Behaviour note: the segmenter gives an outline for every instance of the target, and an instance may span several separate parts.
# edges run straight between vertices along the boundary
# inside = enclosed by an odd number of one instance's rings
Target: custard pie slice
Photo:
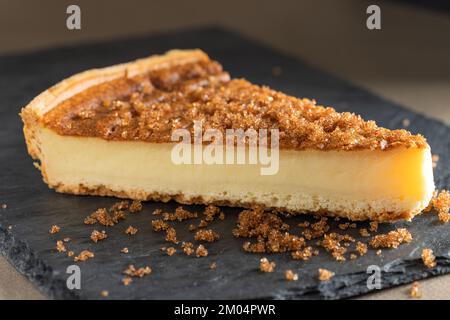
[[[40,94],[21,111],[28,152],[37,163],[48,186],[59,192],[81,195],[95,195],[146,200],[168,201],[173,200],[185,204],[212,204],[248,207],[257,206],[296,213],[313,213],[359,220],[393,221],[401,219],[410,220],[428,205],[434,190],[432,162],[430,148],[424,137],[401,130],[387,130],[352,113],[338,113],[333,108],[319,106],[312,100],[295,98],[266,87],[255,85],[243,79],[231,79],[218,62],[212,60],[201,50],[173,50],[168,53],[106,68],[86,71],[64,80]],[[179,163],[173,159],[174,149],[180,143],[173,140],[173,133],[180,129],[186,130],[192,138],[191,143],[195,141],[195,123],[200,123],[202,133],[211,128],[225,136],[228,129],[254,130],[259,133],[263,129],[277,132],[278,162],[273,174],[261,174],[261,165],[253,163]],[[242,144],[248,155],[249,139]],[[200,153],[209,145],[202,143]]]

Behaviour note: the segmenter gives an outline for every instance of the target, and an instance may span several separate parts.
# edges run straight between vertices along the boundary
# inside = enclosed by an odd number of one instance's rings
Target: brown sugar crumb
[[[210,229],[204,230],[206,229],[202,229],[197,231],[194,238],[196,241],[200,241],[213,242],[219,239],[219,234],[216,232]]]
[[[208,251],[203,245],[199,245],[196,250],[196,256],[199,257],[204,257],[208,256]]]
[[[55,234],[59,232],[60,232],[60,227],[56,226],[58,225],[54,225],[50,228],[49,233],[51,234]]]
[[[67,237],[62,240],[65,242],[70,242],[71,240],[71,238]]]
[[[136,213],[141,211],[143,207],[142,202],[137,200],[134,200],[131,204],[129,208],[129,211],[132,213]]]
[[[368,249],[366,244],[365,244],[361,242],[357,242],[356,247],[356,249],[360,256],[362,256],[366,254]]]
[[[357,226],[356,223],[352,223],[348,226],[351,227],[349,228],[356,229]]]
[[[369,237],[370,235],[370,234],[366,228],[362,228],[359,230],[359,234],[363,237]]]
[[[129,252],[129,249],[126,247],[123,248],[123,250],[122,248],[120,252],[126,254],[130,253]]]
[[[380,249],[376,251],[376,255],[380,256],[382,254],[382,250]]]
[[[450,192],[447,190],[442,190],[437,196],[437,197],[432,200],[433,202],[433,206],[438,213],[439,220],[442,222],[447,223],[450,221],[450,216],[449,212],[450,206]]]
[[[217,268],[217,266],[216,262],[212,262],[209,266],[209,268],[213,270]]]
[[[99,208],[93,213],[84,220],[85,225],[86,224],[94,224],[98,222],[102,225],[107,226],[113,226],[119,222],[121,220],[125,219],[125,215],[123,211],[119,210],[115,210],[110,213],[104,208]]]
[[[436,266],[436,259],[433,253],[433,250],[426,248],[424,250],[423,248],[422,255],[421,255],[424,265],[428,268],[432,268]]]
[[[63,242],[64,241],[58,240],[56,243],[56,250],[59,252],[66,252],[66,248]]]
[[[101,291],[100,295],[103,297],[108,297],[109,296],[109,292],[106,290],[102,290],[104,291]]]
[[[413,282],[410,291],[410,295],[412,298],[416,298],[418,299],[422,297],[422,295],[419,289],[419,284],[416,280],[416,282]]]
[[[311,246],[307,246],[309,247],[305,247],[303,250],[299,250],[291,252],[291,255],[293,259],[306,261],[310,259],[313,255],[314,254],[313,250]]]
[[[143,267],[136,269],[134,265],[129,265],[128,268],[123,271],[123,275],[124,274],[131,277],[137,277],[141,278],[151,273],[152,271],[152,270],[149,266]]]
[[[195,231],[197,228],[197,226],[193,224],[191,224],[188,226],[188,230],[191,231]]]
[[[5,203],[1,204],[1,208],[4,209],[8,208],[7,207],[7,205],[8,204]]]
[[[204,213],[205,217],[206,216],[205,220],[208,222],[210,222],[214,220],[215,216],[220,216],[220,215],[222,212],[219,207],[213,205],[209,205],[205,208]]]
[[[74,255],[74,251],[68,251],[67,254],[68,257],[72,257]]]
[[[132,281],[133,281],[131,277],[125,277],[122,279],[122,283],[126,286],[130,285]]]
[[[198,215],[197,213],[193,213],[187,210],[183,209],[184,208],[180,206],[176,208],[175,213],[170,213],[166,212],[162,213],[164,222],[165,221],[184,221],[184,220],[196,218]]]
[[[165,250],[167,255],[170,256],[171,256],[176,253],[177,250],[173,247],[170,247]]]
[[[275,262],[268,262],[270,261],[266,258],[262,258],[261,260],[260,258],[260,265],[259,267],[262,272],[266,272],[270,273],[273,272],[276,266]]]
[[[323,269],[319,268],[318,272],[319,274],[318,279],[321,281],[327,281],[334,277],[335,273],[326,269]]]
[[[208,226],[208,222],[205,220],[201,219],[199,224],[198,227],[199,228],[204,228]]]
[[[129,226],[125,231],[126,234],[131,235],[135,235],[138,231],[138,229],[132,226]]]
[[[339,229],[343,230],[347,230],[349,227],[350,223],[342,223],[338,225]]]
[[[266,245],[265,240],[261,237],[259,237],[256,243],[252,243],[249,241],[245,242],[243,245],[243,247],[244,251],[254,253],[265,253],[266,251]]]
[[[223,221],[224,219],[225,221],[225,214],[222,210],[219,215],[219,219]]]
[[[370,226],[369,230],[372,232],[377,232],[378,230],[379,223],[375,221],[371,221],[373,222],[370,222]]]
[[[285,276],[286,280],[291,281],[297,281],[298,279],[298,274],[293,272],[292,270],[286,270],[285,272]]]
[[[194,253],[193,244],[190,242],[183,242],[181,247],[182,247],[184,253],[189,256],[193,253]]]
[[[113,211],[118,211],[127,210],[129,206],[129,202],[125,200],[126,201],[121,201],[117,202],[111,206],[110,211],[115,212]]]
[[[153,230],[156,232],[159,232],[167,230],[169,227],[169,225],[164,221],[160,219],[156,219],[158,220],[153,220],[152,223]]]
[[[153,211],[152,214],[153,215],[161,215],[162,214],[162,210],[161,209],[157,209]]]
[[[400,244],[405,243],[410,243],[412,240],[412,235],[408,230],[403,228],[398,229],[390,232],[386,234],[377,235],[370,240],[369,244],[375,249],[380,248],[397,248]]]
[[[440,158],[439,155],[433,154],[432,157],[432,164],[433,168],[436,168]]]
[[[352,253],[351,255],[350,253],[350,259],[353,260],[357,259],[359,257],[357,255]]]
[[[94,257],[94,253],[88,250],[83,250],[79,255],[74,258],[74,261],[85,261],[89,259]]]
[[[166,230],[166,236],[165,240],[169,242],[171,242],[177,244],[179,241],[178,242],[177,237],[176,230],[174,228],[170,227]]]
[[[324,235],[323,239],[321,242],[322,247],[323,247],[329,252],[330,252],[334,259],[341,262],[346,260],[347,259],[343,256],[347,251],[346,247],[341,246],[340,242],[344,240],[344,236],[340,235],[336,233],[332,233]]]
[[[310,226],[310,222],[306,221],[303,222],[298,224],[298,227],[301,227],[306,228]]]
[[[107,235],[105,231],[101,231],[93,230],[90,237],[93,242],[96,243],[101,240],[103,240],[107,238]]]

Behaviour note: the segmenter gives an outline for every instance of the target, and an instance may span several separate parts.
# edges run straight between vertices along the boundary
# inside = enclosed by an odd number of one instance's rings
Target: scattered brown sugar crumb
[[[357,242],[356,247],[356,249],[360,256],[362,256],[366,254],[368,249],[366,244],[365,244],[361,242]]]
[[[94,253],[88,250],[83,250],[79,255],[74,258],[74,261],[85,261],[89,259],[94,257]]]
[[[157,209],[153,211],[152,214],[153,215],[161,215],[162,214],[162,210],[161,209]]]
[[[70,242],[71,240],[71,238],[67,237],[62,240],[65,242]]]
[[[380,256],[382,254],[382,250],[380,249],[376,251],[376,255]]]
[[[183,242],[181,247],[182,247],[184,253],[189,256],[193,253],[194,253],[193,244],[190,242]]]
[[[131,204],[129,208],[129,211],[132,213],[136,213],[141,211],[143,207],[142,202],[137,200],[134,200]]]
[[[260,258],[260,270],[263,272],[269,272],[269,273],[273,272],[276,266],[275,262],[268,262],[270,261],[266,258],[262,258],[261,260]]]
[[[199,257],[204,257],[208,256],[208,251],[204,246],[200,244],[197,248],[196,251],[196,256]]]
[[[224,219],[225,221],[225,214],[222,210],[219,215],[219,219],[223,221]]]
[[[369,237],[370,235],[370,234],[366,228],[362,228],[359,230],[359,234],[363,237]]]
[[[59,232],[60,232],[60,227],[56,225],[54,225],[50,228],[49,233],[51,234],[55,234]]]
[[[377,232],[378,230],[378,226],[379,226],[378,222],[374,221],[372,221],[371,223],[370,221],[370,226],[369,230],[372,232]]]
[[[260,237],[259,236],[256,243],[252,243],[249,241],[245,242],[243,245],[243,247],[244,251],[254,253],[265,253],[266,251],[266,244],[264,238]]]
[[[210,270],[211,268],[212,270],[217,268],[217,266],[216,262],[212,262],[209,266]]]
[[[285,272],[285,276],[286,280],[291,281],[297,281],[298,279],[298,274],[293,272],[292,270],[286,270]]]
[[[352,253],[351,255],[350,253],[350,259],[353,260],[357,259],[359,257],[357,255]]]
[[[4,202],[1,206],[2,209],[6,209],[7,208],[7,204],[5,203]]]
[[[169,242],[171,242],[177,244],[179,241],[178,242],[177,237],[176,230],[174,228],[170,227],[166,230],[166,236],[165,240]]]
[[[356,223],[352,223],[348,226],[351,227],[349,228],[356,229],[357,226]]]
[[[198,227],[199,228],[204,228],[208,226],[208,222],[205,220],[201,219],[199,224]]]
[[[340,242],[344,239],[344,236],[340,235],[336,233],[331,233],[329,234],[325,234],[322,241],[321,242],[322,247],[323,247],[329,252],[330,252],[334,259],[341,262],[346,260],[347,259],[343,256],[347,251],[346,247],[341,246]]]
[[[108,297],[109,296],[109,292],[106,290],[102,290],[104,291],[101,291],[100,295],[103,297]]]
[[[134,265],[129,265],[128,268],[123,271],[123,275],[124,274],[131,277],[137,277],[141,278],[151,273],[152,271],[152,270],[149,266],[143,267],[136,269]]]
[[[213,205],[209,205],[205,208],[204,213],[205,217],[206,216],[205,220],[208,222],[210,222],[214,220],[215,216],[220,216],[221,212],[222,212],[219,207]]]
[[[115,203],[111,206],[110,211],[114,212],[115,211],[127,210],[129,206],[129,202],[125,200],[124,201],[120,201]]]
[[[197,213],[193,213],[187,210],[186,210],[181,206],[180,206],[176,208],[175,213],[170,213],[166,212],[162,213],[164,222],[165,221],[176,221],[176,220],[180,221],[184,221],[184,220],[196,218],[198,215]]]
[[[410,120],[408,118],[404,118],[402,121],[402,124],[404,128],[409,127],[410,123]]]
[[[426,248],[424,250],[423,248],[422,255],[421,255],[424,265],[428,268],[432,268],[436,266],[436,259],[433,253],[433,250]]]
[[[419,284],[416,280],[414,283],[413,281],[410,291],[410,295],[412,298],[416,298],[418,299],[422,297],[422,295],[419,289]]]
[[[197,228],[197,226],[193,224],[191,224],[188,226],[188,230],[191,231],[195,231]]]
[[[125,231],[126,234],[131,235],[135,235],[138,231],[138,229],[132,226],[129,226]]]
[[[67,254],[68,257],[72,257],[74,255],[74,251],[68,251]]]
[[[110,213],[104,208],[99,208],[93,213],[84,220],[85,225],[86,224],[94,224],[98,222],[102,225],[107,226],[113,226],[119,222],[121,220],[125,219],[125,215],[123,211],[119,210],[115,210]]]
[[[306,221],[303,222],[298,224],[298,227],[301,227],[306,228],[310,226],[310,222]]]
[[[170,256],[171,256],[176,253],[177,250],[173,247],[170,247],[165,250],[167,255]]]
[[[442,190],[437,196],[437,197],[432,200],[433,202],[433,206],[438,213],[439,220],[442,222],[447,223],[450,221],[450,216],[449,212],[450,206],[450,192],[447,190]]]
[[[439,155],[433,154],[432,157],[432,164],[433,168],[436,168],[440,158]]]
[[[167,230],[169,227],[169,225],[164,221],[160,219],[157,219],[152,221],[152,226],[154,231],[159,232]]]
[[[216,232],[210,229],[202,229],[197,231],[194,238],[196,241],[200,241],[213,242],[219,239],[219,234]]]
[[[372,238],[369,243],[374,249],[381,248],[397,248],[400,244],[405,243],[410,243],[412,240],[412,235],[408,230],[403,228],[398,229],[390,232],[386,234],[377,235]]]
[[[305,247],[304,249],[291,252],[291,255],[293,259],[306,261],[310,259],[313,255],[313,250],[311,246],[307,246],[309,247]]]
[[[90,237],[93,242],[96,243],[101,240],[103,240],[107,238],[107,235],[105,231],[101,231],[93,230]]]
[[[124,277],[122,280],[122,283],[126,286],[130,285],[133,280],[131,279],[133,278],[126,276],[128,277]]]
[[[349,227],[350,223],[342,223],[338,225],[339,229],[343,230],[347,230]]]
[[[121,249],[121,253],[128,254],[129,253],[129,249],[127,247],[123,247],[125,248]]]
[[[63,242],[64,241],[58,240],[56,243],[56,250],[59,252],[66,252],[66,248]]]
[[[318,272],[319,274],[318,279],[321,281],[327,281],[334,277],[335,273],[330,271],[326,269],[323,269],[319,268]]]
[[[10,224],[8,227],[8,230],[12,230],[13,228],[12,224],[11,226]]]

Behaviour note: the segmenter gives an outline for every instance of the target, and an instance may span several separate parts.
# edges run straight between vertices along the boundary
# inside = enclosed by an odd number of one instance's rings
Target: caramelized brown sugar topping
[[[184,128],[190,130],[193,135],[194,120],[202,120],[202,130],[219,129],[225,137],[225,129],[268,129],[279,129],[279,148],[288,149],[347,150],[370,149],[386,150],[395,147],[422,148],[427,146],[425,138],[419,135],[414,135],[404,130],[390,130],[379,127],[372,121],[365,121],[359,116],[348,112],[338,113],[332,108],[319,106],[312,100],[295,98],[263,86],[254,85],[243,79],[230,79],[219,63],[212,61],[200,61],[151,71],[133,78],[121,78],[94,86],[66,100],[43,116],[44,125],[62,135],[97,137],[108,140],[135,140],[158,143],[171,142],[172,130]]]

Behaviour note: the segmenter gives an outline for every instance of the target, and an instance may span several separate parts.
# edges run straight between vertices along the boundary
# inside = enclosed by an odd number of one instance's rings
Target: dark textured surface
[[[226,208],[227,220],[214,222],[212,227],[222,235],[222,239],[209,246],[210,257],[198,259],[179,254],[169,257],[162,255],[158,248],[166,245],[162,235],[151,231],[151,212],[156,208],[175,209],[176,204],[145,203],[143,212],[128,216],[127,220],[111,228],[106,228],[109,238],[95,245],[90,241],[89,236],[94,227],[83,225],[83,218],[97,208],[110,205],[116,201],[110,198],[80,197],[58,194],[47,188],[26,152],[21,130],[22,125],[17,114],[22,106],[40,92],[63,78],[88,68],[107,66],[175,48],[202,48],[221,63],[235,77],[244,77],[256,83],[265,84],[293,95],[315,98],[319,103],[333,106],[342,111],[353,111],[388,128],[401,128],[402,118],[411,119],[410,131],[423,133],[428,139],[435,153],[442,157],[435,172],[438,188],[450,187],[450,179],[450,128],[441,123],[410,111],[288,57],[236,35],[216,29],[204,29],[188,32],[78,47],[57,49],[18,56],[0,57],[0,148],[1,179],[0,190],[0,203],[7,203],[8,208],[0,211],[0,250],[18,270],[35,282],[39,288],[53,298],[100,298],[100,290],[108,290],[111,298],[159,299],[168,298],[184,299],[245,298],[343,298],[366,293],[367,266],[374,264],[383,268],[382,286],[386,288],[430,276],[450,272],[450,224],[440,225],[435,215],[423,215],[412,222],[380,226],[380,233],[405,224],[413,235],[415,241],[396,250],[384,250],[381,258],[372,250],[362,258],[344,263],[335,262],[325,252],[308,262],[292,261],[288,255],[272,255],[268,258],[277,262],[276,273],[262,274],[257,271],[259,255],[246,254],[240,249],[243,241],[230,236],[239,210]],[[73,263],[72,259],[55,252],[55,241],[66,237],[73,238],[68,247],[76,252],[88,248],[95,252],[95,258],[79,264],[82,274],[82,289],[71,291],[66,288],[66,267]],[[136,279],[128,288],[121,284],[121,272],[131,263],[137,266],[151,265],[154,274],[142,279]],[[420,260],[422,247],[432,247],[438,257],[438,266],[431,270],[424,268]],[[331,282],[319,283],[316,279],[319,266],[335,271],[337,275]],[[298,272],[300,280],[296,282],[284,281],[284,271],[289,268]],[[186,230],[187,223],[177,227],[180,240],[191,240],[193,235]],[[139,231],[133,238],[123,233],[129,224],[138,227]],[[61,233],[52,236],[47,231],[53,223],[62,227]],[[274,77],[271,70],[275,65],[283,69],[282,76]],[[217,270],[209,270],[209,264],[214,261],[218,264]],[[129,254],[121,254],[120,249],[126,246],[131,250]],[[299,222],[305,218],[295,218],[292,222]],[[202,207],[191,206],[194,211]]]

